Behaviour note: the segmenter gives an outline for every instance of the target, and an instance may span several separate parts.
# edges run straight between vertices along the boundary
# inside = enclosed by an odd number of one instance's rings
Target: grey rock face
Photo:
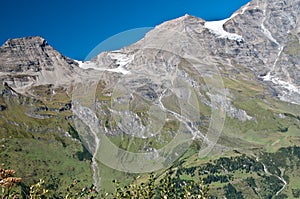
[[[269,84],[277,93],[282,100],[299,104],[300,102],[300,84],[299,80],[300,74],[300,47],[299,43],[300,27],[299,21],[300,11],[300,1],[284,1],[278,2],[269,0],[267,1],[254,0],[245,6],[243,13],[239,13],[224,25],[224,29],[230,32],[233,32],[243,36],[244,40],[244,43],[238,47],[232,46],[236,53],[231,58],[237,63],[249,68],[254,71],[256,75]]]
[[[30,71],[37,72],[43,70],[49,71],[53,71],[55,66],[63,66],[68,65],[70,68],[76,65],[74,61],[62,55],[55,50],[48,44],[46,40],[42,38],[37,36],[38,37],[28,37],[17,39],[10,39],[4,43],[0,50],[0,68],[1,72],[23,72]]]
[[[3,44],[0,49],[0,79],[21,92],[34,85],[47,84],[62,85],[71,81],[75,74],[78,64],[73,60],[62,55],[50,46],[45,39],[38,37],[28,37],[16,39],[10,39]]]

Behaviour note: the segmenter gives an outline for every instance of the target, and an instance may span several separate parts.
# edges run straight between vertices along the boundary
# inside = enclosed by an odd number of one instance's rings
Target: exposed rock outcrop
[[[16,39],[10,39],[3,44],[0,49],[0,78],[19,91],[23,91],[31,86],[43,84],[48,84],[63,85],[71,82],[76,75],[76,70],[78,70],[78,63],[62,55],[49,45],[45,39],[38,37],[28,37]]]

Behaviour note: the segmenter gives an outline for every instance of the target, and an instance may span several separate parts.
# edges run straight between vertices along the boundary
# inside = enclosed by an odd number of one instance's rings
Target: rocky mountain
[[[246,65],[265,81],[269,82],[275,90],[277,95],[283,100],[299,104],[299,76],[299,65],[297,60],[299,60],[299,26],[299,1],[285,1],[281,2],[267,1],[253,1],[242,9],[243,14],[238,14],[225,24],[224,29],[238,34],[243,36],[245,44],[242,48],[239,48],[240,51],[236,53],[235,58],[241,64]],[[251,55],[251,62],[243,62],[241,58],[248,54]],[[248,43],[252,45],[247,45]]]
[[[257,186],[252,191],[241,189],[242,193],[252,198],[275,194],[285,194],[290,195],[300,188],[292,183],[300,178],[294,165],[298,157],[289,157],[294,163],[282,165],[276,161],[276,166],[270,163],[271,152],[288,153],[283,147],[299,145],[300,119],[300,83],[299,79],[300,59],[300,0],[286,0],[279,2],[271,0],[254,0],[241,8],[228,19],[208,22],[196,17],[188,15],[158,25],[140,41],[117,51],[103,52],[92,60],[84,62],[73,60],[62,55],[53,48],[41,37],[31,37],[8,40],[0,49],[0,79],[2,83],[0,99],[0,129],[5,143],[14,143],[18,137],[29,139],[21,146],[29,144],[31,153],[36,153],[35,146],[41,140],[51,141],[50,149],[55,153],[54,143],[63,152],[59,158],[74,162],[88,159],[92,161],[93,180],[99,188],[102,176],[108,176],[102,164],[117,170],[132,173],[140,173],[160,170],[170,166],[180,158],[188,174],[191,168],[195,170],[208,161],[214,159],[216,170],[200,173],[209,178],[211,173],[226,172],[235,186],[244,186],[249,176],[242,171],[229,168],[229,162],[249,160],[245,167],[254,168],[244,170],[256,172],[253,179]],[[213,194],[221,195],[231,186],[224,184],[215,184],[212,179]],[[265,180],[272,178],[278,185],[275,193],[267,193]],[[216,158],[224,156],[234,157],[229,160],[220,158],[227,163],[222,166]],[[0,161],[12,162],[14,155],[9,158],[0,153]],[[7,154],[13,154],[16,149],[4,147]],[[74,167],[72,175],[82,168]],[[78,159],[69,156],[70,153],[77,154]],[[83,144],[83,148],[78,147],[78,140]],[[294,155],[299,148],[292,148]]]
[[[45,39],[37,36],[38,37],[28,37],[17,39],[10,39],[3,44],[0,49],[0,66],[1,76],[6,83],[7,83],[16,89],[23,92],[31,86],[38,85],[54,84],[57,85],[70,84],[76,73],[76,68],[78,68],[78,64],[73,60],[62,55],[49,45]]]
[[[163,47],[170,51],[174,51],[180,54],[185,53],[196,54],[192,49],[197,50],[198,55],[204,57],[211,57],[219,62],[223,66],[223,70],[238,70],[236,64],[244,68],[251,71],[260,79],[268,83],[276,91],[276,95],[283,100],[299,104],[299,81],[297,80],[299,76],[299,66],[298,62],[299,58],[299,1],[285,1],[280,3],[272,1],[261,1],[252,1],[233,14],[230,18],[216,22],[206,22],[198,18],[187,15],[172,21],[167,22],[157,27],[152,31],[141,41],[129,48],[132,50],[135,48],[159,47],[163,45],[173,45],[169,47]],[[172,38],[169,43],[164,38]]]

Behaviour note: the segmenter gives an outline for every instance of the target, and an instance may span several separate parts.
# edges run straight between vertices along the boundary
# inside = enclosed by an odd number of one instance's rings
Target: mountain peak
[[[176,19],[179,20],[185,20],[194,18],[198,18],[199,20],[199,18],[186,13],[185,15],[178,18]]]
[[[22,88],[33,83],[38,84],[56,84],[63,83],[72,79],[74,69],[78,64],[74,61],[64,56],[53,48],[48,43],[43,37],[37,36],[33,36],[7,40],[0,48],[0,72],[2,72],[2,78],[6,79],[10,86],[17,88]],[[8,75],[13,74],[19,74],[13,78]],[[20,79],[21,75],[23,77]]]
[[[158,28],[182,28],[180,27],[185,26],[191,24],[204,24],[205,21],[203,19],[187,14],[185,14],[185,15],[175,19],[168,21],[165,22],[155,27]]]
[[[39,36],[31,36],[27,37],[12,39],[8,39],[0,48],[0,71],[5,72],[23,72],[28,71],[37,72],[42,70],[53,71],[55,66],[62,66],[76,64],[72,60],[66,57],[61,54],[48,44],[48,43],[43,37]]]
[[[29,37],[25,37],[19,38],[9,39],[4,43],[2,47],[13,47],[21,44],[25,46],[29,45],[30,46],[34,45],[37,46],[43,46],[41,47],[48,45],[48,43],[43,37],[39,36],[27,36]]]

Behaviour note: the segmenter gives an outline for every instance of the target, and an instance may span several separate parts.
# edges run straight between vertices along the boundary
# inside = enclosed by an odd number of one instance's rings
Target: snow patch
[[[79,65],[80,68],[85,69],[96,69],[96,71],[98,67],[96,67],[95,63],[90,61],[83,62],[81,61],[77,61],[76,59],[76,61]]]
[[[118,67],[116,68],[106,68],[102,66],[97,65],[95,62],[89,61],[84,62],[80,61],[77,61],[77,64],[78,62],[80,68],[85,69],[92,69],[100,71],[106,71],[120,73],[124,75],[129,74],[130,72],[130,71],[126,69],[126,65],[133,61],[134,57],[133,55],[128,55],[124,53],[122,53],[118,51],[111,51],[113,52],[109,52],[108,55],[111,59],[115,61],[116,65],[118,65]]]
[[[233,13],[229,18],[223,20],[215,21],[211,21],[205,22],[205,23],[204,27],[208,29],[214,34],[215,34],[220,38],[226,38],[230,40],[235,40],[241,42],[243,39],[244,38],[240,35],[233,33],[226,32],[224,29],[224,24],[231,19],[238,15],[243,15],[250,5],[250,2],[248,2],[242,9],[237,12]]]
[[[286,99],[286,95],[289,96],[291,94],[299,94],[300,96],[300,88],[297,86],[289,82],[283,80],[277,77],[269,75],[271,74],[269,73],[262,79],[265,81],[271,81],[273,84],[285,89],[287,90],[283,91],[283,94],[278,97],[283,101],[288,101],[295,104],[299,104],[299,101],[291,101],[289,98],[288,100]]]
[[[236,15],[234,15],[231,17],[223,20],[217,21],[211,21],[205,22],[204,27],[208,29],[214,34],[215,34],[220,38],[227,38],[227,39],[239,41],[239,42],[243,40],[242,36],[237,34],[226,32],[223,27],[225,23],[233,17]]]
[[[300,96],[300,88],[297,86],[288,81],[288,78],[285,80],[280,79],[282,78],[276,77],[276,72],[273,76],[272,73],[274,73],[276,65],[282,53],[284,48],[281,45],[276,59],[273,65],[271,70],[264,76],[262,77],[263,81],[269,81],[273,83],[273,84],[285,89],[287,90],[283,92],[283,95],[279,96],[280,99],[284,101],[288,101],[297,104],[299,104],[299,102],[288,100],[285,99],[286,95],[298,93]]]
[[[281,46],[280,45],[279,51],[277,55],[276,59],[273,64],[272,69],[263,77],[262,77],[264,81],[272,81],[272,77],[273,78],[275,77],[270,74],[275,71],[275,68],[278,61],[282,53],[284,48]]]
[[[290,91],[298,93],[300,93],[300,92],[299,88],[292,84],[288,82],[281,80],[278,78],[273,78],[272,81],[273,83],[278,84]]]

